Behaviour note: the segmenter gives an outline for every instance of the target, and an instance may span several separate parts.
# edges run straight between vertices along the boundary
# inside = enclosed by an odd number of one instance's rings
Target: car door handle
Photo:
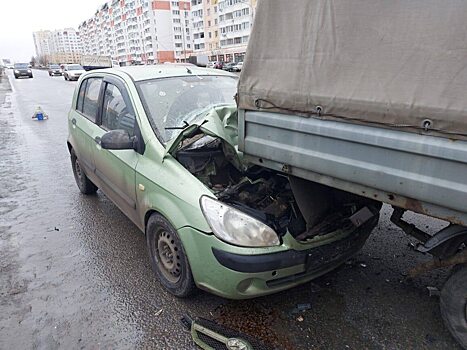
[[[74,117],[71,121],[72,124],[75,125],[76,125],[76,120]]]

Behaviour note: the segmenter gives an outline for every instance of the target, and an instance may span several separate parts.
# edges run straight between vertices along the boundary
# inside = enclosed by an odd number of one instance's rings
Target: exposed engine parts
[[[202,134],[198,134],[193,137],[184,140],[176,154],[177,160],[211,190],[219,200],[234,207],[263,222],[282,235],[288,231],[298,240],[302,241],[340,229],[347,230],[357,227],[351,220],[353,214],[361,220],[367,220],[379,210],[379,205],[370,200],[358,196],[347,194],[337,190],[301,179],[288,177],[287,175],[254,165],[243,169],[233,158],[233,153],[229,146],[223,143],[222,139]],[[358,212],[366,206],[371,207],[365,211]]]

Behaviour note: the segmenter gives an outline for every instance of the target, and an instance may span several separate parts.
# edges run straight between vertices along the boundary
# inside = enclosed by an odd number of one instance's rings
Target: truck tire
[[[441,313],[445,324],[453,336],[463,348],[467,350],[467,264],[455,266],[452,274],[442,289],[440,297],[440,303]]]
[[[189,262],[182,244],[177,232],[170,222],[161,215],[157,213],[153,213],[149,219],[146,228],[146,234],[148,250],[151,263],[153,270],[161,283],[170,293],[178,297],[183,298],[192,294],[196,289]]]

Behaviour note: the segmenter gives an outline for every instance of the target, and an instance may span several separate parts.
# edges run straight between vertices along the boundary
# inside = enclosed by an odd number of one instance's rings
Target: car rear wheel
[[[441,313],[446,326],[454,337],[464,349],[467,349],[467,264],[455,266],[452,274],[441,291],[440,300]]]
[[[75,153],[73,149],[71,151],[71,160],[74,177],[78,187],[81,192],[86,195],[93,194],[97,191],[98,187],[93,183],[89,179],[85,174]]]
[[[162,215],[154,212],[148,220],[146,232],[148,249],[153,270],[162,284],[169,292],[178,297],[186,297],[192,294],[196,289],[190,266],[185,252],[176,230],[173,227]]]

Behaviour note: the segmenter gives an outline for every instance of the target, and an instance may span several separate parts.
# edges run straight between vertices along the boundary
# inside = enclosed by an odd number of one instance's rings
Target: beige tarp
[[[255,15],[255,22],[249,43],[238,91],[240,108],[252,110],[262,110],[382,126],[423,133],[428,129],[428,134],[466,140],[467,136],[467,0],[461,0],[280,0],[259,0]]]

